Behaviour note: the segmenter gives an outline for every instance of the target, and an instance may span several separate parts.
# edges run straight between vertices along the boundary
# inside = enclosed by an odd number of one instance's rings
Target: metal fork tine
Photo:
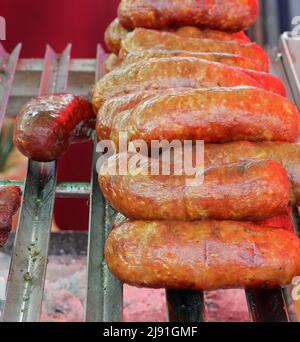
[[[122,285],[109,271],[105,263],[103,251],[106,239],[111,228],[111,222],[110,218],[111,213],[98,184],[98,177],[96,169],[97,155],[96,151],[97,139],[95,136],[93,152],[92,179],[91,177],[92,190],[90,200],[90,220],[89,231],[88,254],[87,290],[86,297],[85,320],[89,322],[101,322],[105,321],[110,322],[120,321],[122,316]],[[96,81],[104,74],[104,63],[106,55],[101,45],[97,45],[97,49],[96,72],[95,79]]]
[[[54,202],[55,198],[57,164],[55,161],[50,163],[41,163],[30,160],[28,167],[27,177],[25,182],[19,222],[16,235],[7,286],[7,294],[3,317],[3,321],[20,321],[27,322],[38,321],[40,315],[42,303],[46,272]],[[61,91],[66,91],[67,87],[67,81],[70,62],[70,46],[67,47],[58,61],[55,53],[50,46],[47,46],[40,88],[40,95]]]
[[[0,133],[2,128],[5,114],[7,110],[10,95],[15,74],[18,62],[21,49],[21,44],[18,44],[15,48],[12,53],[8,58],[7,62],[2,64],[8,64],[3,71],[4,79],[4,83],[1,88],[3,89],[0,93]],[[0,59],[5,60],[8,55],[2,45],[0,43]]]

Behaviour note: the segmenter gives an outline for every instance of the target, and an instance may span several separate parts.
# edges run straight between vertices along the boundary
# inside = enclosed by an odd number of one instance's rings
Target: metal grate
[[[99,188],[96,169],[97,151],[96,137],[93,149],[93,169],[90,183],[56,183],[56,162],[48,163],[40,163],[29,161],[27,177],[25,183],[13,181],[0,181],[0,187],[11,184],[20,185],[23,195],[20,218],[14,244],[7,286],[6,301],[3,316],[3,321],[15,321],[30,322],[39,320],[45,280],[53,207],[55,197],[90,197],[90,215],[88,245],[87,286],[86,299],[85,320],[89,322],[117,322],[122,320],[122,284],[109,272],[103,256],[104,243],[109,233],[114,213],[105,200]],[[0,85],[0,129],[3,122],[4,114],[12,115],[18,105],[36,94],[30,94],[28,89],[37,89],[31,82],[41,71],[40,94],[69,91],[86,96],[82,83],[91,84],[103,75],[106,55],[101,46],[97,46],[97,57],[93,60],[70,60],[71,46],[67,46],[62,55],[58,55],[48,46],[43,60],[19,60],[20,44],[15,48],[11,55],[7,54],[0,44],[0,74],[2,81]],[[286,292],[280,289],[275,290],[247,290],[246,293],[251,321],[267,322],[265,321],[281,322],[290,320],[286,303]],[[167,290],[166,294],[169,322],[201,322],[205,320],[203,292],[179,291]],[[296,70],[288,56],[288,35],[283,35],[280,47],[280,53],[276,51],[272,53],[272,70],[285,81],[290,97],[298,94],[296,73],[289,70]],[[17,70],[20,74],[15,77],[22,85],[11,87]],[[300,48],[300,43],[293,42],[293,49]],[[72,82],[72,87],[68,87],[68,80]]]

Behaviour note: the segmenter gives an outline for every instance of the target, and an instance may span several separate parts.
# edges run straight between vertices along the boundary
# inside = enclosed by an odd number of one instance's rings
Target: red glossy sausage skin
[[[207,290],[227,288],[275,288],[290,284],[293,278],[300,274],[300,241],[294,233],[283,229],[262,227],[249,223],[226,221],[201,221],[193,222],[159,221],[127,221],[113,229],[106,243],[105,250],[106,261],[112,273],[124,283],[140,287],[203,290]]]
[[[134,64],[118,68],[112,72],[104,76],[95,86],[93,98],[93,103],[96,109],[99,109],[105,100],[115,96],[152,89],[163,89],[183,87],[198,88],[225,87],[229,87],[247,85],[262,88],[284,96],[286,95],[285,89],[281,80],[270,74],[233,67],[219,63],[207,61],[192,57],[173,57],[171,58],[155,58],[138,62]]]
[[[212,0],[207,1],[201,0],[122,0],[118,10],[118,15],[121,25],[128,29],[132,29],[136,27],[142,27],[156,29],[160,29],[191,25],[192,26],[204,27],[223,31],[236,32],[244,30],[256,20],[259,8],[257,0],[228,0],[224,1]]]
[[[112,207],[130,219],[143,220],[168,220],[191,221],[206,219],[255,221],[264,220],[286,212],[289,200],[289,182],[286,172],[280,164],[272,161],[262,161],[227,165],[212,169],[206,169],[203,182],[192,186],[188,182],[188,180],[195,180],[195,176],[159,175],[151,175],[151,164],[154,160],[144,157],[140,163],[144,166],[145,174],[134,175],[135,166],[129,162],[137,155],[129,155],[128,160],[128,175],[109,175],[109,160],[104,164],[100,172],[99,182],[104,195]],[[119,168],[119,162],[127,155],[121,154],[114,157],[117,161],[117,171]]]
[[[153,140],[166,140],[170,142],[174,140],[202,140],[209,142],[222,143],[232,141],[245,140],[257,142],[268,141],[296,142],[299,136],[299,114],[295,105],[288,99],[259,88],[247,87],[234,87],[228,88],[194,89],[190,90],[174,89],[174,93],[168,92],[151,96],[131,108],[129,102],[127,111],[117,111],[113,114],[110,138],[119,146],[119,132],[128,133],[128,141],[143,140],[150,146]],[[109,109],[105,106],[99,110],[108,110],[107,115],[111,115]],[[116,108],[120,100],[116,98]],[[99,116],[104,116],[107,114],[102,112]]]
[[[14,133],[14,143],[24,155],[36,161],[47,162],[60,158],[66,151],[70,144],[84,141],[90,139],[94,128],[95,120],[95,116],[92,104],[83,97],[66,94],[53,94],[55,95],[42,96],[34,98],[24,105],[17,116]]]
[[[207,29],[202,30],[195,27],[187,26],[186,27],[182,27],[177,30],[170,31],[177,34],[182,37],[189,37],[202,39],[205,38],[218,40],[229,41],[246,42],[250,42],[250,40],[244,32],[240,32],[231,34],[229,33]],[[108,26],[105,32],[105,40],[106,46],[108,51],[113,53],[118,54],[121,47],[122,40],[126,38],[126,37],[129,32],[122,26],[117,18]]]
[[[128,34],[126,38],[122,42],[122,46],[119,57],[124,58],[131,52],[144,52],[147,50],[170,50],[172,51],[177,50],[193,52],[220,53],[227,53],[240,55],[254,60],[261,64],[262,71],[269,72],[269,60],[268,56],[262,47],[254,43],[241,43],[229,41],[221,41],[210,39],[200,39],[185,37],[183,38],[176,34],[169,32],[164,32],[142,29],[137,29]]]
[[[12,186],[8,186],[0,189],[0,247],[2,247],[6,242],[8,238],[12,223],[12,216],[16,213],[20,206],[21,197],[20,188]]]

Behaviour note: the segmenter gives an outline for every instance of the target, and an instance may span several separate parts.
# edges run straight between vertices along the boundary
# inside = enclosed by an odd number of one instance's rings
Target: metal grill
[[[6,299],[2,320],[9,321],[30,322],[39,320],[41,309],[46,273],[53,208],[55,197],[90,197],[90,207],[87,272],[87,284],[85,314],[85,320],[89,322],[117,322],[122,320],[122,285],[109,271],[105,262],[103,252],[105,241],[109,233],[114,213],[105,200],[98,185],[97,174],[95,169],[97,156],[95,137],[93,152],[93,165],[90,183],[56,183],[57,162],[40,163],[29,160],[27,176],[25,182],[7,181],[0,181],[0,187],[13,184],[21,187],[23,194],[19,222],[14,243],[6,293]],[[97,59],[71,60],[71,45],[68,45],[60,56],[47,46],[44,60],[19,59],[21,47],[19,44],[9,56],[0,44],[0,74],[1,78],[0,89],[0,130],[3,123],[4,115],[14,115],[22,103],[34,95],[69,91],[68,80],[72,79],[74,93],[86,95],[86,89],[81,85],[85,83],[90,85],[103,75],[106,55],[102,47],[97,46]],[[283,322],[294,320],[288,309],[289,298],[286,290],[279,289],[275,290],[246,290],[249,312],[252,321],[267,322]],[[286,83],[289,95],[299,106],[300,90],[299,82],[300,70],[294,63],[293,54],[300,50],[300,40],[294,40],[286,33],[281,39],[279,49],[271,52],[272,71]],[[172,322],[204,322],[204,295],[199,292],[166,290],[168,318]],[[297,232],[299,233],[299,220],[298,211],[295,207],[294,214]],[[34,84],[40,72],[41,76],[39,90]]]

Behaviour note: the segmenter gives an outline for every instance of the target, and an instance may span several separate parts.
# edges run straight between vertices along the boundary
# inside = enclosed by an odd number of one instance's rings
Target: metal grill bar
[[[104,259],[104,249],[105,241],[111,228],[111,213],[98,184],[98,177],[96,169],[97,155],[96,147],[97,145],[97,139],[95,136],[93,151],[93,159],[91,183],[92,190],[90,200],[90,220],[89,229],[88,252],[88,263],[86,303],[85,312],[85,320],[88,322],[117,322],[121,320],[122,314],[122,285],[109,271]],[[96,76],[95,74],[96,82],[104,73],[104,63],[106,55],[101,46],[98,44],[97,49]]]
[[[7,291],[3,317],[3,321],[18,321],[27,322],[38,321],[40,316],[45,280],[53,210],[55,195],[57,164],[56,162],[46,163],[40,163],[29,160],[27,177],[25,183],[22,204],[11,263],[6,291]],[[42,76],[40,90],[40,95],[44,95],[49,93],[66,91],[70,60],[71,44],[65,50],[58,60],[55,52],[48,46],[46,50],[44,69]]]
[[[204,297],[202,292],[188,291],[166,290],[166,295],[168,314],[168,318],[169,322],[204,322]]]
[[[6,52],[0,43],[0,71],[3,75],[3,82],[0,81],[0,86],[2,82],[0,94],[0,133],[2,128],[5,114],[7,110],[8,103],[11,92],[13,81],[15,74],[18,62],[21,49],[21,44],[18,44],[10,56]]]
[[[55,191],[57,199],[58,198],[88,198],[90,195],[91,188],[90,183],[76,183],[70,182],[72,183],[64,182],[58,182]],[[22,181],[11,181],[9,180],[5,181],[1,181],[0,179],[0,188],[7,186],[18,186],[23,192],[24,188],[24,182]]]
[[[273,290],[247,290],[246,292],[247,298],[250,317],[252,321],[257,322],[288,322],[289,320],[288,314],[282,291],[275,289]]]

